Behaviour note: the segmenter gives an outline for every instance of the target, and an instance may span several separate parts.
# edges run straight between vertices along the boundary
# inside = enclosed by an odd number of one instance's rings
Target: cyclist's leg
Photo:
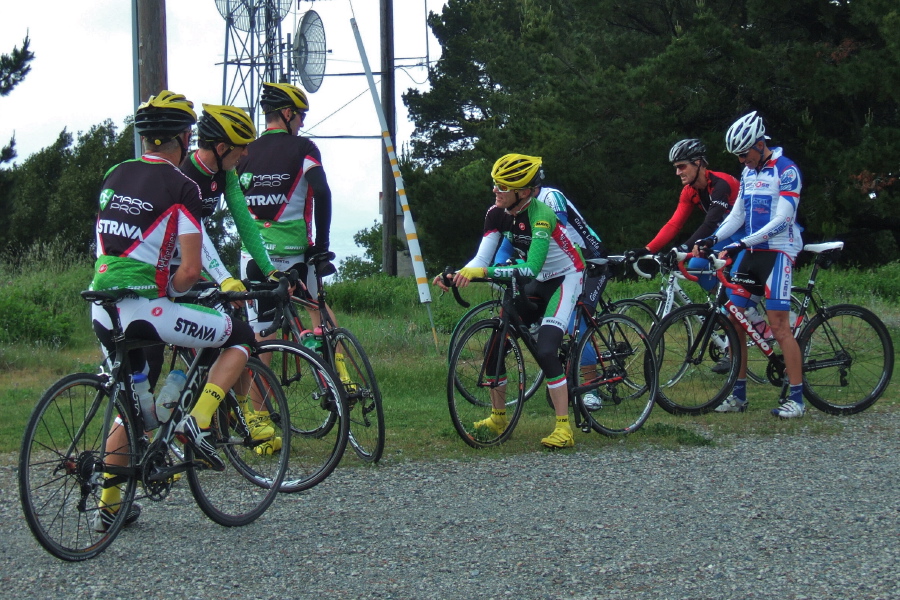
[[[789,316],[791,305],[791,293],[793,262],[789,256],[782,252],[766,254],[774,254],[774,263],[766,280],[766,307],[768,320],[774,336],[780,347],[784,358],[786,374],[790,386],[786,402],[772,411],[773,415],[788,418],[802,416],[805,410],[802,392],[803,373],[801,353],[797,341],[793,336]]]

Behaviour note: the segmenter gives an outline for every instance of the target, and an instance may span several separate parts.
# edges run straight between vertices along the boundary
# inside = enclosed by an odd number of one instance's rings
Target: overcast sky
[[[34,57],[29,75],[7,96],[0,99],[0,147],[15,133],[18,162],[53,143],[65,127],[73,134],[84,131],[110,117],[120,128],[134,109],[131,16],[131,0],[44,1],[6,2],[0,24],[0,53],[7,54],[29,34]],[[327,77],[328,73],[362,73],[362,64],[349,20],[355,16],[372,70],[380,70],[379,0],[321,0],[294,2],[294,10],[282,24],[283,33],[292,32],[303,13],[312,7],[320,16],[325,28],[327,47],[326,77],[319,91],[309,95],[310,109],[305,128],[311,135],[380,135],[381,129],[365,77]],[[199,108],[201,103],[222,104],[223,72],[225,25],[214,0],[167,0],[168,88],[187,96]],[[377,198],[381,189],[381,158],[385,148],[381,140],[345,140],[317,139],[333,194],[332,246],[339,259],[363,252],[353,244],[352,234],[381,220]],[[439,56],[440,48],[425,26],[425,10],[439,12],[445,0],[394,0],[396,63],[409,66],[426,55],[426,35],[431,61]],[[398,147],[408,140],[412,132],[400,95],[410,87],[425,87],[426,69],[413,67],[396,71]]]

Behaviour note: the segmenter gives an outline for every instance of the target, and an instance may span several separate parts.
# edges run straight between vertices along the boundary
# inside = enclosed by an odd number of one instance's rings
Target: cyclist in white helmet
[[[751,295],[765,295],[768,318],[774,336],[782,350],[790,386],[788,398],[771,413],[782,418],[794,418],[803,416],[805,409],[802,393],[802,371],[800,349],[791,332],[789,316],[793,266],[797,255],[802,248],[801,229],[796,221],[802,183],[800,172],[795,163],[783,155],[781,148],[768,146],[763,118],[754,111],[738,119],[726,133],[726,149],[738,157],[744,167],[737,199],[731,213],[711,236],[698,241],[698,246],[711,248],[719,241],[740,231],[741,239],[725,246],[720,255],[734,257],[731,273],[732,280],[743,287],[732,294],[732,301],[741,311],[755,304]],[[747,409],[746,389],[747,355],[744,329],[738,326],[741,354],[741,365],[737,381],[731,395],[716,410],[720,412],[742,412]]]

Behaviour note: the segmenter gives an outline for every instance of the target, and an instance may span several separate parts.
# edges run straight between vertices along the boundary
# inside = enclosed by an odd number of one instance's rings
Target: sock
[[[350,383],[350,377],[345,364],[344,355],[336,352],[334,358],[335,366],[342,383]]]
[[[803,405],[802,384],[796,385],[790,385],[788,399],[793,401],[800,405]]]
[[[506,422],[506,409],[492,409],[492,420],[496,422]]]
[[[118,506],[121,502],[121,492],[118,486],[111,486],[102,490],[100,500],[99,506],[102,507],[110,506],[117,510]],[[108,473],[104,473],[102,478],[107,479],[115,477],[115,475]]]
[[[202,392],[194,408],[192,409],[190,414],[195,417],[198,425],[201,429],[208,429],[213,415],[224,397],[224,391],[219,387],[211,383],[207,383]]]
[[[556,427],[559,428],[561,427],[571,429],[569,423],[569,419],[568,415],[564,416],[556,416]]]
[[[746,402],[746,379],[739,379],[735,381],[734,386],[732,390],[732,395],[736,398],[742,402]]]

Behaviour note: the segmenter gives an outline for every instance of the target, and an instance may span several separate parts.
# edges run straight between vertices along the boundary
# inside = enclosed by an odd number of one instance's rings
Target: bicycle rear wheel
[[[804,366],[804,396],[817,408],[829,414],[846,415],[861,412],[876,402],[890,383],[894,361],[894,349],[889,333],[882,321],[870,311],[862,307],[844,304],[830,307],[815,315],[802,330],[799,340]]]
[[[249,524],[262,515],[275,499],[288,466],[289,454],[282,449],[290,447],[291,439],[289,406],[274,373],[259,360],[251,356],[241,377],[222,402],[213,417],[212,426],[225,459],[226,467],[224,472],[195,468],[188,470],[188,483],[198,505],[207,516],[217,523],[229,527]],[[267,441],[261,443],[251,439],[245,415],[236,395],[252,398],[257,407],[266,407],[269,413],[267,424],[274,428],[274,435]],[[188,446],[184,450],[189,461],[193,459],[192,447]]]
[[[718,344],[724,344],[731,348],[737,347],[738,341],[737,333],[727,317],[711,305],[690,304],[673,311],[661,321],[653,337],[653,341],[659,366],[659,390],[657,401],[663,409],[675,415],[697,415],[707,413],[721,404],[732,390],[739,370],[739,360],[729,353],[726,363],[727,370],[724,374],[711,371],[721,357]]]
[[[458,434],[470,446],[478,448],[501,444],[509,438],[519,419],[525,399],[525,373],[522,352],[516,338],[508,334],[502,339],[502,323],[496,319],[488,319],[475,323],[461,335],[450,361],[447,390],[450,415]],[[491,390],[505,392],[506,423],[487,423],[492,417]],[[506,373],[492,373],[496,368],[496,357],[498,353],[502,355]],[[465,395],[460,392],[457,381],[468,391]],[[506,382],[498,387],[497,382]]]
[[[386,434],[382,398],[371,363],[357,338],[346,329],[338,328],[329,334],[329,342],[332,348],[332,357],[341,348],[343,352],[343,362],[347,377],[344,381],[341,369],[335,368],[336,372],[341,379],[347,399],[348,414],[350,423],[349,442],[357,454],[363,461],[375,463],[382,457]]]
[[[499,317],[501,302],[498,298],[483,302],[468,310],[459,320],[453,330],[448,347],[448,364],[461,334],[477,322],[487,319]],[[527,387],[525,393],[525,400],[530,400],[544,381],[543,371],[531,354],[527,352],[522,356],[525,366]],[[461,382],[457,381],[457,388],[460,393],[471,401],[477,403],[477,394],[470,394]]]
[[[26,521],[36,539],[50,554],[67,561],[79,561],[95,557],[109,546],[121,530],[136,493],[137,481],[134,471],[120,467],[118,476],[109,480],[103,477],[110,459],[136,464],[135,455],[122,449],[105,449],[105,442],[117,416],[122,415],[122,431],[130,449],[137,449],[137,435],[126,421],[127,412],[117,397],[113,398],[107,389],[109,376],[83,373],[65,376],[49,388],[34,407],[23,436],[18,467],[19,494]],[[120,485],[121,500],[112,523],[104,533],[95,531],[94,525],[103,486],[108,480]]]
[[[336,375],[318,354],[293,342],[274,340],[258,343],[257,356],[274,371],[288,402],[292,435],[288,471],[281,486],[281,491],[291,493],[310,489],[328,477],[338,465],[347,445],[349,434],[349,421],[346,400]]]
[[[608,436],[618,436],[631,433],[642,426],[651,413],[658,390],[658,373],[650,337],[636,321],[623,315],[611,313],[599,317],[595,326],[591,326],[579,340],[576,352],[570,363],[569,370],[576,407],[595,431]],[[590,409],[584,405],[583,398],[587,392],[594,392],[600,399],[600,406]]]
[[[629,298],[615,301],[610,304],[610,312],[627,316],[635,321],[647,334],[651,334],[653,330],[659,322],[659,318],[652,307],[648,304],[640,300]]]

